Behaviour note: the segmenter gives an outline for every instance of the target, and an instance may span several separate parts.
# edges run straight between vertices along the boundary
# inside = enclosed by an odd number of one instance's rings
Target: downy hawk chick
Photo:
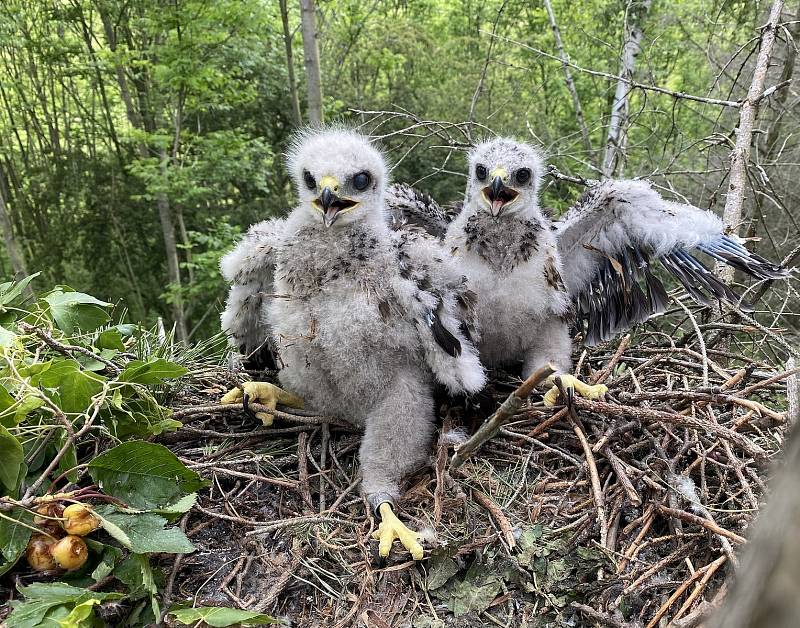
[[[712,212],[665,200],[644,181],[607,180],[589,189],[561,220],[553,223],[539,208],[539,189],[544,170],[543,160],[535,147],[502,137],[478,145],[469,156],[469,177],[462,212],[448,225],[444,243],[459,262],[477,296],[476,315],[481,333],[479,346],[481,358],[488,367],[522,361],[525,376],[549,362],[555,366],[565,389],[593,399],[606,393],[605,385],[588,386],[571,375],[571,322],[575,316],[589,345],[604,341],[664,310],[668,299],[663,285],[650,269],[655,260],[680,281],[694,300],[707,305],[715,299],[748,307],[689,250],[697,250],[762,280],[786,277],[788,271],[748,251],[736,237],[725,235],[723,222]],[[552,406],[560,393],[554,385],[545,396],[545,403]]]
[[[396,537],[419,560],[423,550],[416,537],[392,512],[402,478],[425,462],[435,419],[432,387],[437,381],[454,393],[479,391],[486,379],[476,350],[461,330],[471,306],[465,278],[435,238],[421,232],[391,229],[385,203],[388,172],[382,155],[364,136],[340,128],[299,134],[288,155],[288,167],[298,191],[298,204],[285,219],[271,219],[252,226],[240,244],[221,261],[222,273],[232,285],[221,323],[235,345],[248,355],[267,342],[276,353],[280,383],[286,390],[261,382],[249,382],[225,395],[224,402],[255,401],[269,406],[305,404],[316,411],[350,421],[365,429],[360,451],[363,490],[381,522],[375,537],[380,539],[380,554],[386,556]],[[271,424],[272,416],[262,413],[265,424]]]

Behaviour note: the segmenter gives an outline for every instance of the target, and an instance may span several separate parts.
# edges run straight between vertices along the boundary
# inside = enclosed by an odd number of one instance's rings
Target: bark
[[[624,163],[627,140],[627,130],[629,110],[629,97],[632,89],[631,85],[636,65],[636,60],[641,50],[641,42],[643,34],[641,25],[650,7],[650,0],[629,0],[628,5],[619,76],[612,105],[608,131],[603,159],[602,172],[605,177],[611,177],[617,172],[621,172]]]
[[[575,112],[576,119],[579,126],[584,146],[590,156],[592,155],[592,147],[580,100],[570,68],[570,62],[562,41],[560,32],[550,0],[544,0],[544,3],[553,33],[559,57],[561,59],[567,87],[570,94]]]
[[[320,125],[323,121],[321,76],[316,15],[316,5],[315,0],[300,0],[301,10],[301,27],[304,49],[304,59],[306,72],[308,117],[311,123]]]
[[[168,266],[169,281],[179,289],[181,285],[180,264],[178,252],[173,213],[170,206],[169,201],[165,193],[160,192],[156,199],[161,226]],[[172,305],[173,316],[179,340],[185,341],[188,336],[183,302],[179,291],[175,293]],[[160,169],[162,180],[166,182],[168,175],[168,156],[165,150],[160,149]]]
[[[749,542],[732,590],[726,597],[725,603],[708,624],[708,628],[795,628],[800,617],[800,597],[797,593],[797,584],[800,580],[800,494],[795,485],[800,474],[800,432],[796,426],[789,441],[784,462],[773,482],[770,497],[754,525],[754,532]]]
[[[0,228],[2,231],[5,247],[15,274],[15,279],[19,280],[29,275],[24,255],[17,242],[14,234],[12,222],[10,218],[6,201],[6,189],[4,181],[0,180]],[[4,179],[4,173],[0,169],[0,179]],[[32,294],[31,288],[27,288],[26,293]]]
[[[294,70],[294,66],[292,46],[292,34],[289,26],[287,0],[279,0],[283,31],[283,35],[290,95],[293,115],[295,122],[298,126],[302,124],[302,118]]]
[[[786,108],[786,102],[791,90],[785,88],[777,91],[771,99],[771,108],[776,112],[761,150],[761,161],[769,163],[779,158],[783,151],[785,138],[783,133],[784,129],[783,121],[787,114],[792,112]],[[792,82],[797,52],[794,42],[800,38],[800,2],[798,2],[793,18],[785,28],[789,36],[786,47],[786,54],[783,64],[779,84],[784,84]],[[748,224],[745,237],[755,237],[759,219],[763,214],[764,197],[758,194],[754,200],[752,208],[743,224]]]
[[[762,94],[779,23],[784,4],[783,0],[775,0],[772,5],[768,21],[761,29],[760,48],[748,93],[740,108],[740,117],[736,135],[736,141],[730,157],[730,170],[728,190],[723,217],[726,228],[730,233],[738,234],[741,221],[747,175],[747,171],[755,123],[757,119],[759,102]],[[721,279],[728,283],[733,280],[733,268],[719,264],[716,270]]]

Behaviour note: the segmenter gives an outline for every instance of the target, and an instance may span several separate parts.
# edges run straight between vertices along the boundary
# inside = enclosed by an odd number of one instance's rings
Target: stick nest
[[[487,393],[476,399],[440,399],[441,424],[428,466],[407,480],[400,517],[425,534],[426,558],[417,564],[396,544],[388,562],[380,563],[370,533],[378,525],[368,511],[358,483],[359,432],[343,424],[297,411],[279,412],[272,428],[264,428],[238,408],[218,406],[218,398],[231,384],[259,375],[209,367],[196,374],[173,404],[183,429],[160,437],[185,463],[213,481],[182,525],[199,550],[176,561],[166,557],[167,598],[240,607],[282,616],[301,626],[348,625],[434,627],[480,625],[520,626],[602,625],[615,626],[694,625],[725,593],[724,581],[763,498],[770,460],[780,451],[788,425],[787,400],[797,379],[778,356],[785,346],[771,329],[711,322],[676,338],[652,329],[576,356],[577,370],[586,381],[607,383],[610,391],[605,402],[576,399],[573,408],[543,408],[540,391],[534,392],[518,413],[451,476],[447,464],[455,448],[486,419],[521,381],[511,373],[493,372]]]

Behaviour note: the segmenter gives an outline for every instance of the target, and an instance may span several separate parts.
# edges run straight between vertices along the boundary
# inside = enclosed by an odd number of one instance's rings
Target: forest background
[[[648,177],[665,195],[721,212],[726,202],[735,130],[759,54],[762,29],[776,6],[749,0],[590,0],[586,2],[501,0],[301,0],[6,0],[0,4],[0,225],[3,235],[0,275],[21,277],[37,270],[39,288],[62,284],[126,306],[133,321],[176,323],[178,337],[199,340],[215,333],[226,288],[217,268],[219,257],[250,223],[283,213],[292,206],[293,190],[281,157],[297,125],[320,120],[352,123],[381,138],[393,162],[393,180],[413,183],[443,203],[459,201],[464,185],[464,150],[476,139],[499,132],[541,145],[554,169],[546,184],[544,203],[560,212],[577,198],[586,180],[609,176]],[[797,231],[795,212],[800,158],[795,67],[800,2],[782,7],[746,169],[743,211],[733,222],[742,235],[761,235],[756,249],[771,258],[792,261]]]

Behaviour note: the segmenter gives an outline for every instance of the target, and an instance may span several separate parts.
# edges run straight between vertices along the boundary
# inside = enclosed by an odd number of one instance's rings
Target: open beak
[[[503,179],[504,171],[500,172],[496,170],[491,173],[493,177],[491,185],[482,188],[482,194],[484,198],[489,206],[492,217],[498,217],[505,206],[509,204],[515,200],[519,193],[515,190],[505,185]]]
[[[329,227],[336,221],[340,214],[350,210],[359,204],[357,201],[344,197],[340,197],[336,192],[339,186],[335,178],[331,177],[323,177],[320,183],[323,187],[319,197],[311,201],[314,208],[322,214],[323,222],[326,227]]]

